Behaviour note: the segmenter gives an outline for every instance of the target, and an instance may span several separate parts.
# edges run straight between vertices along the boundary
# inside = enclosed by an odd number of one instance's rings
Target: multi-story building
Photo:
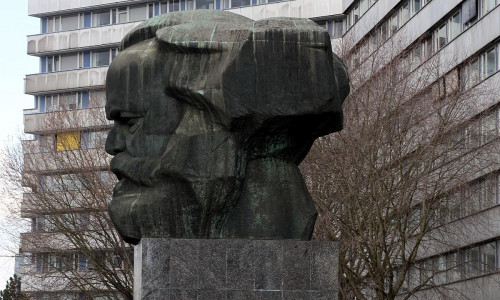
[[[227,10],[254,19],[282,16],[310,18],[327,29],[335,46],[344,45],[343,51],[351,72],[363,72],[363,64],[373,52],[391,46],[384,61],[378,63],[381,67],[395,58],[408,60],[408,65],[417,68],[433,56],[440,56],[441,64],[438,77],[428,82],[430,87],[442,78],[454,78],[466,89],[480,89],[484,86],[500,86],[499,64],[500,40],[500,0],[294,0],[290,1],[256,0],[173,0],[166,1],[112,0],[88,1],[84,0],[29,0],[29,16],[40,18],[40,33],[28,37],[28,54],[41,58],[39,73],[26,76],[25,92],[34,96],[35,107],[24,111],[25,132],[34,135],[34,140],[24,141],[25,172],[42,178],[39,190],[47,189],[59,193],[72,192],[51,187],[51,176],[59,176],[60,181],[71,181],[80,170],[100,172],[106,170],[107,159],[103,153],[102,142],[111,124],[102,118],[106,69],[117,53],[119,42],[127,32],[147,18],[176,11],[199,9]],[[488,172],[469,179],[482,204],[466,201],[472,208],[463,207],[450,222],[470,222],[471,213],[483,215],[490,227],[488,231],[472,233],[452,248],[428,251],[419,258],[421,264],[430,264],[438,270],[449,264],[461,262],[462,268],[451,268],[439,283],[472,299],[492,299],[499,294],[500,227],[497,222],[500,209],[500,193],[497,166],[491,166]],[[79,288],[58,284],[49,288],[40,281],[28,279],[34,274],[40,277],[50,273],[51,265],[63,264],[48,251],[29,241],[47,238],[49,212],[29,205],[33,192],[24,195],[22,215],[32,220],[32,232],[24,233],[21,238],[21,252],[31,255],[19,268],[24,281],[32,283],[23,287],[40,299],[58,299],[61,294],[67,299],[77,299],[83,295]],[[500,95],[489,95],[480,100],[459,133],[477,148],[488,147],[499,133],[500,117],[497,109]],[[61,246],[68,254],[65,259],[76,273],[86,274],[91,268],[77,247]],[[79,152],[98,158],[96,163],[77,168],[71,167],[71,158],[65,163],[46,163],[50,159],[63,160],[60,156]],[[424,297],[439,298],[439,294],[428,294]],[[412,278],[421,278],[416,274],[410,274]],[[410,278],[406,284],[414,284]],[[80,193],[85,199],[85,191]]]
[[[470,173],[466,183],[455,189],[451,187],[446,197],[448,214],[441,220],[441,231],[450,233],[444,236],[445,243],[441,240],[423,244],[415,268],[411,268],[403,290],[408,291],[426,280],[426,273],[437,274],[434,279],[426,283],[427,287],[415,296],[424,299],[442,298],[461,299],[496,299],[500,293],[499,276],[500,230],[498,222],[500,213],[499,176],[498,170],[500,166],[497,155],[499,130],[499,94],[500,8],[498,0],[391,0],[384,1],[364,0],[345,0],[343,4],[343,13],[346,19],[342,40],[347,49],[345,55],[352,77],[368,81],[366,74],[376,74],[373,69],[381,69],[390,63],[399,64],[399,72],[394,73],[395,77],[409,77],[433,63],[433,72],[426,78],[418,78],[425,81],[420,87],[428,90],[427,97],[442,98],[458,90],[469,93],[474,104],[470,103],[461,123],[453,133],[453,138],[460,142],[464,155],[474,155],[488,159],[476,159],[476,171]],[[373,65],[373,55],[378,52],[377,63]]]

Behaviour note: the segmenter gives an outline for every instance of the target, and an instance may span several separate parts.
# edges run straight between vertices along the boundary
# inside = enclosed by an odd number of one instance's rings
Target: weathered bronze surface
[[[122,40],[120,52],[110,66],[107,76],[106,116],[115,122],[106,142],[106,151],[114,156],[110,167],[120,180],[116,186],[109,211],[116,228],[127,242],[137,244],[142,237],[203,238],[310,239],[317,214],[297,165],[303,160],[315,138],[342,129],[342,102],[350,91],[346,69],[338,57],[332,53],[329,35],[324,29],[308,19],[274,18],[256,21],[228,12],[199,10],[171,13],[149,19],[134,29]]]

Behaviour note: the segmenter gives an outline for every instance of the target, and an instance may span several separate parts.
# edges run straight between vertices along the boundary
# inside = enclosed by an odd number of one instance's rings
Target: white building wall
[[[112,45],[116,48],[123,36],[136,26],[142,22],[131,22],[129,23],[119,24],[74,30],[70,31],[66,31],[44,34],[28,35],[28,55],[36,55],[49,54],[63,52],[78,51],[88,49],[93,49]]]

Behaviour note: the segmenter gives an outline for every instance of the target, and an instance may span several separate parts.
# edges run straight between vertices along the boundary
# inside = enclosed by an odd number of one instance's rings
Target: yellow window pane
[[[79,149],[80,147],[81,133],[79,132],[67,132],[65,133],[59,133],[57,136],[57,151],[70,150]]]

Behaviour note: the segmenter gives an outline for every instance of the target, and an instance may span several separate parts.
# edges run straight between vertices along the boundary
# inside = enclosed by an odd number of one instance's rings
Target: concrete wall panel
[[[47,94],[59,92],[65,90],[86,89],[104,86],[105,79],[108,67],[101,67],[97,68],[81,69],[59,72],[28,75],[26,77],[25,85],[26,93],[34,95],[39,94]]]

